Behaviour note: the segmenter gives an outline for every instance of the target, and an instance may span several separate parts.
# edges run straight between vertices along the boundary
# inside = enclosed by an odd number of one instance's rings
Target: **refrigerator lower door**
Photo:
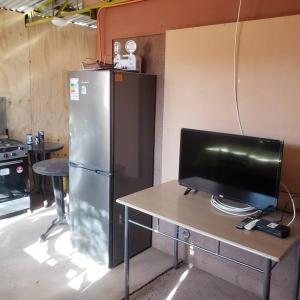
[[[110,201],[110,177],[98,174],[96,172],[77,167],[70,166],[70,170],[69,174],[70,180],[70,187],[69,191],[70,201],[70,217],[72,233],[72,242],[79,252],[92,258],[98,262],[107,266],[109,266],[110,250],[110,232],[109,227],[110,213],[110,209],[109,205]]]
[[[124,256],[124,220],[125,216],[124,211],[125,211],[124,206],[117,203],[116,202],[114,206],[113,237],[113,245],[112,268],[123,262]],[[129,225],[129,256],[132,257],[146,249],[151,247],[152,241],[152,235],[151,231],[145,229],[134,225]],[[129,219],[133,220],[148,227],[152,227],[152,217],[150,216],[130,208],[129,209]]]

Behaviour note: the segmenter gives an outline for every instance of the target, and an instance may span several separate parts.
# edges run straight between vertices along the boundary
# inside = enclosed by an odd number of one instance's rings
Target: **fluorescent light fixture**
[[[52,21],[51,19],[52,24],[58,27],[63,27],[69,24],[69,21],[63,18],[57,17],[53,17]]]

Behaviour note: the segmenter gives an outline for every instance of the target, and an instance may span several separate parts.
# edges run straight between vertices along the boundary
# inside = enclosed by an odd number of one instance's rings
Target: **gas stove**
[[[12,159],[27,157],[28,153],[27,152],[27,145],[26,145],[21,142],[11,139],[0,139],[0,161],[6,161]]]
[[[28,184],[29,180],[28,173],[28,161],[27,146],[18,141],[10,139],[0,139],[0,219],[4,218],[26,211],[30,206],[30,198],[28,194]]]

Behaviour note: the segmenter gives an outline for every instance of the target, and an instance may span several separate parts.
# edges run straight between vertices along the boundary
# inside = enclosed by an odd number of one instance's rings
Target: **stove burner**
[[[19,146],[24,145],[20,142],[15,140],[9,139],[0,139],[0,148],[9,147],[15,146]]]
[[[27,157],[27,148],[25,144],[16,140],[10,139],[0,139],[0,161],[5,161],[11,159],[19,158],[23,157]]]

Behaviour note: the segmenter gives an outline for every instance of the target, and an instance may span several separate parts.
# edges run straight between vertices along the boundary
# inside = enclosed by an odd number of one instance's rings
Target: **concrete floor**
[[[46,242],[38,243],[39,235],[48,227],[56,212],[54,208],[41,209],[33,214],[26,214],[0,221],[0,299],[7,300],[65,299],[103,299],[107,300],[121,299],[123,295],[123,266],[121,265],[114,269],[110,270],[79,254],[72,246],[70,240],[70,232],[67,227],[62,227],[52,234]],[[155,249],[151,248],[131,260],[132,290],[137,289],[173,265],[171,257]]]
[[[108,300],[121,299],[123,295],[123,264],[114,269],[110,270],[79,254],[72,246],[70,240],[70,233],[67,227],[62,227],[52,234],[46,242],[38,243],[39,236],[48,226],[56,213],[55,208],[39,209],[33,214],[26,214],[7,219],[0,220],[0,299],[10,300],[71,299],[102,299]],[[220,279],[194,268],[183,266],[176,271],[171,271],[158,278],[134,294],[131,299],[151,299],[156,300],[165,299],[169,300],[174,299],[257,299],[251,294]],[[152,248],[131,259],[131,291],[135,291],[169,268],[172,264],[172,257]]]
[[[219,278],[213,276],[192,266],[183,265],[177,270],[172,270],[158,278],[139,291],[133,294],[131,300],[159,300],[163,299],[170,300],[194,300],[198,299],[209,300],[258,300],[260,298]]]

